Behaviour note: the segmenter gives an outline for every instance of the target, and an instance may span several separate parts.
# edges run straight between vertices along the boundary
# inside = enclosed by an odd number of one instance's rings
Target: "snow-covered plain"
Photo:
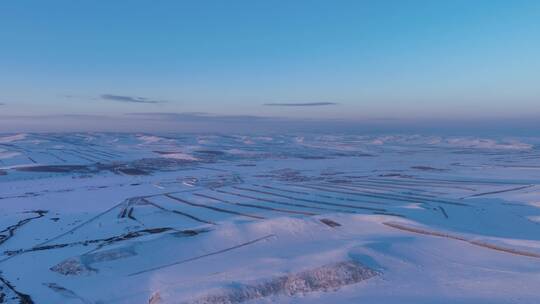
[[[242,136],[87,133],[81,134],[0,134],[0,303],[397,303],[540,303],[540,142],[535,138],[518,139],[418,136],[294,135]]]

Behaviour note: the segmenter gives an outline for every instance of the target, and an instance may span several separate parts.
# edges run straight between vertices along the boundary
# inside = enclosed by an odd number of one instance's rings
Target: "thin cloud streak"
[[[141,103],[152,104],[163,103],[167,101],[154,100],[142,97],[132,96],[115,95],[111,94],[102,94],[100,97],[103,99],[121,102],[136,103]]]
[[[319,106],[333,106],[338,105],[338,103],[332,102],[309,102],[305,103],[266,103],[262,105],[269,106],[276,106],[295,107],[300,107]]]
[[[226,123],[231,122],[250,122],[263,121],[273,119],[279,119],[281,118],[267,117],[263,116],[245,115],[221,115],[209,113],[201,112],[194,112],[172,113],[159,113],[153,112],[151,113],[128,113],[124,114],[128,117],[130,116],[135,117],[142,119],[153,120],[163,120],[189,122],[222,122]]]

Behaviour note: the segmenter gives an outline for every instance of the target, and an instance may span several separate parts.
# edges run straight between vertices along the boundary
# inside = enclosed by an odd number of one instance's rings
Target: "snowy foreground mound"
[[[0,134],[0,303],[152,303],[205,304],[248,303],[540,303],[540,150],[538,139],[487,139],[462,137],[306,135],[302,136],[253,136],[114,134]]]

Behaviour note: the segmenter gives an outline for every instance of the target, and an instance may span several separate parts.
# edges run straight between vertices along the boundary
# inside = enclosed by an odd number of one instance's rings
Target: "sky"
[[[78,126],[83,129],[109,130],[152,129],[190,130],[201,124],[218,126],[235,122],[264,125],[303,121],[312,127],[317,121],[340,122],[345,130],[352,123],[379,126],[432,126],[444,120],[446,126],[462,127],[463,121],[477,126],[482,120],[494,127],[503,121],[516,123],[516,129],[529,129],[540,116],[540,1],[457,0],[453,1],[350,1],[286,0],[174,1],[127,1],[17,0],[0,3],[0,133],[21,130],[65,130]]]

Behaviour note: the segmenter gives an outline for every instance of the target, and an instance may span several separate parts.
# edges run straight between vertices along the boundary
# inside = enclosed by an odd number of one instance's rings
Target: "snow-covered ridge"
[[[9,143],[24,140],[27,136],[27,134],[23,133],[18,134],[5,136],[1,136],[0,134],[0,143]]]
[[[451,138],[446,141],[449,145],[459,147],[473,148],[488,149],[500,149],[523,150],[527,150],[533,148],[533,145],[521,142],[516,140],[506,141],[499,141],[491,139],[481,139],[459,138]]]

